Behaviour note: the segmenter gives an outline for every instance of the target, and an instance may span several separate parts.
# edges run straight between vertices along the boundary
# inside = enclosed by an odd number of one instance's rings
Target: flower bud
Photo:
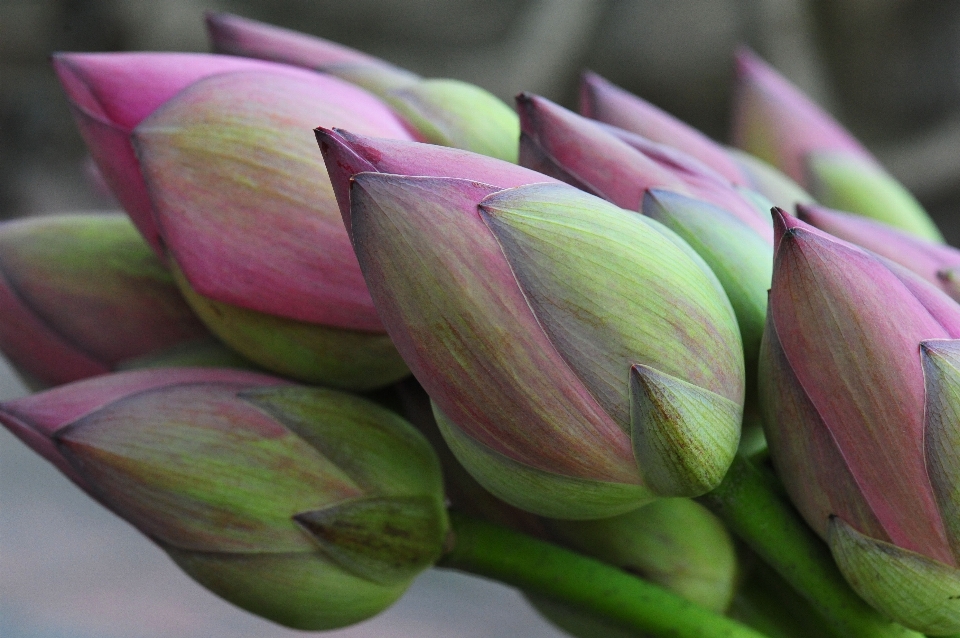
[[[908,191],[882,168],[874,157],[836,121],[764,62],[746,49],[737,54],[737,77],[733,137],[735,145],[778,167],[809,191],[823,205],[877,219],[929,240],[942,242],[942,237],[924,209]]]
[[[291,385],[263,375],[225,370],[167,369],[120,373],[87,380],[0,405],[0,421],[95,498],[150,538],[193,578],[222,597],[260,616],[299,629],[328,629],[355,623],[381,611],[401,595],[414,577],[439,557],[447,529],[438,461],[426,441],[398,416],[365,400],[332,390]]]
[[[792,180],[771,165],[747,153],[721,146],[699,131],[645,100],[624,90],[594,73],[585,73],[581,79],[580,112],[584,116],[612,126],[611,132],[621,136],[628,132],[675,149],[707,166],[735,186],[752,189],[760,193],[777,205],[790,208],[797,202],[813,202],[812,198]]]
[[[0,223],[0,348],[31,384],[42,386],[58,385],[132,365],[144,357],[157,357],[182,348],[211,347],[211,336],[186,304],[166,269],[125,216],[105,214],[76,214],[39,217]]]
[[[324,72],[361,86],[382,98],[404,116],[426,142],[463,149],[512,162],[517,162],[518,119],[514,111],[489,92],[474,85],[451,79],[425,79],[377,58],[324,39],[225,13],[207,13],[208,32],[215,48],[220,52],[279,61]]]
[[[657,496],[689,495],[707,492],[723,476],[737,445],[743,396],[742,348],[733,313],[715,278],[677,237],[640,217],[561,184],[530,184],[507,189],[473,180],[360,173],[353,177],[350,201],[354,245],[371,292],[392,339],[434,402],[440,429],[458,458],[485,488],[517,507],[559,518],[597,518],[630,511]]]
[[[521,164],[551,175],[627,209],[636,211],[641,208],[644,191],[653,188],[671,191],[705,200],[726,210],[766,238],[771,236],[771,230],[766,211],[759,208],[716,171],[701,168],[703,163],[676,149],[666,149],[633,136],[612,134],[609,128],[575,114],[539,96],[522,94],[516,99],[521,116]]]
[[[141,73],[172,85],[175,80],[183,85],[175,95],[158,95],[125,121],[138,155],[134,167],[143,175],[157,232],[177,282],[192,308],[220,339],[256,363],[287,376],[340,387],[367,389],[393,382],[407,372],[379,322],[352,251],[319,155],[308,134],[317,123],[341,124],[375,135],[410,138],[402,124],[387,106],[364,91],[334,78],[272,63],[256,62],[257,68],[210,75],[184,84],[178,69],[222,58],[216,56],[61,55],[63,65],[73,70],[72,83],[97,96],[104,113],[112,113],[131,100],[138,100],[141,83],[116,84],[100,70],[121,68],[123,77]]]
[[[868,218],[818,206],[797,206],[797,216],[803,221],[832,235],[872,251],[910,270],[941,289],[956,300],[960,300],[960,285],[957,275],[960,270],[960,251],[952,247],[922,239],[891,226]]]
[[[774,463],[792,499],[811,526],[827,541],[842,573],[863,598],[894,621],[927,634],[942,635],[960,631],[960,601],[955,596],[959,583],[960,521],[957,492],[957,411],[960,407],[960,358],[955,339],[960,338],[960,307],[941,292],[904,268],[817,230],[781,212],[776,217],[778,240],[768,314],[760,358],[760,394],[766,433]]]

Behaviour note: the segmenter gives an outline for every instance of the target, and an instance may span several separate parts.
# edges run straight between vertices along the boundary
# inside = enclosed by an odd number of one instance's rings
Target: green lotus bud
[[[416,575],[439,557],[448,529],[438,460],[425,439],[398,416],[365,400],[333,390],[292,385],[271,377],[242,371],[182,368],[129,371],[67,385],[0,406],[0,422],[94,497],[152,539],[192,578],[227,600],[278,623],[301,629],[328,629],[351,624],[374,615],[398,599]]]

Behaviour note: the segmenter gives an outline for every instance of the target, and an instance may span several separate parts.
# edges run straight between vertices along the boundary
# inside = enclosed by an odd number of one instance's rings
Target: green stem
[[[571,608],[621,625],[626,629],[674,638],[764,638],[762,634],[733,620],[711,612],[664,589],[607,564],[499,525],[481,521],[450,512],[455,541],[453,548],[439,561],[438,566],[455,569],[497,580],[524,590],[553,599]]]
[[[711,509],[755,552],[805,598],[839,634],[851,638],[922,638],[922,634],[911,631],[884,618],[859,597],[846,583],[835,564],[828,548],[803,520],[775,484],[748,460],[739,456],[719,487],[698,500]]]

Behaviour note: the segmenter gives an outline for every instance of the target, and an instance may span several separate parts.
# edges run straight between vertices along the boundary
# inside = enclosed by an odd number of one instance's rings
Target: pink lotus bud
[[[42,386],[56,385],[100,374],[212,338],[181,296],[171,276],[125,215],[76,214],[39,217],[0,223],[0,348],[31,384]]]
[[[681,240],[655,223],[563,184],[541,183],[505,188],[475,180],[370,173],[354,175],[350,195],[354,246],[372,294],[395,343],[435,403],[439,426],[458,458],[487,489],[518,507],[563,518],[596,518],[634,509],[655,495],[703,493],[725,472],[737,443],[743,394],[742,347],[731,307],[712,274]]]
[[[60,56],[76,77],[92,78],[83,86],[98,92],[105,112],[126,112],[130,103],[138,104],[135,115],[124,120],[138,155],[135,167],[143,176],[156,229],[177,281],[194,310],[218,337],[258,364],[288,376],[345,387],[363,389],[391,383],[407,372],[385,334],[364,284],[320,156],[309,135],[317,124],[346,126],[363,133],[409,139],[407,129],[389,107],[361,89],[332,77],[271,63],[239,60],[253,67],[184,80],[181,69],[199,61],[209,65],[238,59],[221,56],[103,56]],[[120,84],[92,72],[102,68],[122,68],[121,76],[136,76],[139,69],[162,84],[179,87],[177,94],[157,93],[152,101],[143,101],[138,83]]]
[[[270,60],[337,75],[377,93],[408,85],[420,79],[417,75],[362,52],[325,39],[224,12],[207,12],[206,17],[207,31],[216,52],[233,55]]]
[[[852,214],[812,205],[806,206],[797,205],[797,216],[803,221],[832,235],[872,251],[912,271],[940,288],[954,299],[960,302],[960,285],[957,280],[956,274],[960,268],[960,250],[949,246],[925,240],[878,221]]]
[[[913,273],[850,244],[834,238],[778,211],[776,217],[777,245],[767,324],[761,348],[760,391],[767,437],[775,465],[797,507],[814,529],[826,539],[840,568],[855,590],[884,614],[913,629],[936,635],[960,632],[960,603],[955,596],[959,583],[960,520],[957,493],[957,410],[960,406],[960,359],[954,339],[960,338],[960,306]]]
[[[104,179],[149,243],[162,255],[149,199],[129,137],[133,129],[147,116],[182,89],[195,81],[212,75],[246,69],[264,69],[277,70],[283,67],[241,58],[200,54],[160,53],[58,53],[53,56],[54,69],[69,99],[72,112],[82,135]]]
[[[696,129],[663,110],[617,86],[595,73],[587,72],[581,77],[580,96],[580,112],[584,116],[639,135],[661,144],[675,148],[709,166],[733,184],[741,186],[751,186],[751,182],[741,169],[724,148]]]
[[[518,121],[514,111],[492,94],[477,86],[453,79],[423,79],[413,73],[361,52],[321,38],[224,13],[208,13],[207,20],[209,34],[217,51],[278,61],[325,72],[367,89],[387,102],[402,115],[426,142],[459,148],[513,162],[517,160]]]
[[[90,494],[157,544],[193,579],[234,604],[279,623],[301,629],[331,629],[364,620],[395,602],[416,575],[439,558],[448,527],[439,464],[427,441],[398,416],[364,399],[328,389],[292,385],[271,377],[246,372],[187,368],[129,372],[98,377],[0,405],[0,422]]]
[[[668,150],[628,135],[615,135],[605,126],[577,115],[539,96],[521,94],[517,99],[521,120],[521,164],[551,175],[630,210],[640,210],[644,192],[652,188],[671,191],[710,202],[726,210],[764,237],[771,237],[770,225],[765,213],[735,189],[733,185],[715,171],[700,169],[701,163],[676,149]]]
[[[737,54],[737,83],[734,110],[733,140],[735,145],[778,167],[810,192],[821,204],[881,220],[929,240],[942,241],[942,236],[923,208],[909,192],[882,168],[873,156],[837,122],[771,67],[746,49]]]

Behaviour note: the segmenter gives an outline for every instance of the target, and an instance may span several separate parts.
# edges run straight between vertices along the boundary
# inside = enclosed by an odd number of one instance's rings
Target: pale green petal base
[[[932,636],[942,636],[960,632],[960,570],[913,552],[861,534],[839,518],[833,517],[828,532],[828,542],[839,568],[854,590],[878,611],[905,626]]]
[[[318,554],[306,553],[276,554],[228,554],[188,552],[169,547],[162,547],[178,566],[203,586],[230,602],[253,613],[288,627],[306,630],[326,630],[348,626],[376,615],[396,601],[409,586],[409,582],[384,586],[344,572]]]
[[[728,147],[727,150],[741,169],[746,173],[751,182],[751,186],[775,205],[792,212],[796,203],[811,204],[817,203],[813,197],[789,177],[767,162],[751,154],[736,148]]]
[[[562,519],[598,519],[622,514],[640,507],[656,498],[650,490],[643,486],[590,480],[565,476],[544,471],[517,462],[481,444],[463,432],[434,406],[434,414],[443,437],[459,461],[484,488],[513,506],[543,516]]]
[[[269,315],[206,298],[194,291],[178,269],[174,268],[174,277],[189,305],[210,330],[226,344],[252,361],[275,373],[310,383],[351,390],[370,390],[398,381],[410,373],[386,333],[370,333],[333,328]]]

